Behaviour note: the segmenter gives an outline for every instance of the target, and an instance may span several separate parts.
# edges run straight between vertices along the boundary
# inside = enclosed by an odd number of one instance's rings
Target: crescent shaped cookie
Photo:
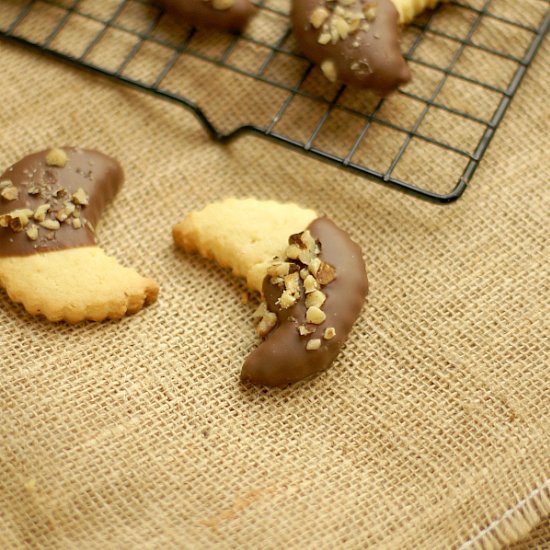
[[[232,268],[234,274],[245,277],[250,288],[261,291],[263,300],[254,316],[258,319],[257,332],[265,340],[247,358],[242,368],[241,379],[254,384],[270,386],[283,386],[325,370],[332,364],[359,314],[368,291],[367,272],[361,249],[347,234],[326,217],[321,217],[315,212],[289,203],[285,204],[269,201],[229,199],[220,203],[212,203],[199,212],[193,212],[172,229],[175,242],[188,252],[198,252],[208,258],[214,258],[223,266]]]
[[[14,302],[21,303],[31,315],[44,315],[48,320],[75,323],[86,320],[118,319],[128,313],[134,313],[156,299],[159,289],[157,283],[118,263],[116,259],[108,256],[96,244],[95,228],[104,207],[115,195],[123,182],[123,172],[117,161],[96,151],[68,147],[43,151],[27,156],[6,170],[0,177],[0,284]]]
[[[400,51],[400,23],[408,23],[425,9],[436,5],[439,0],[292,0],[291,20],[294,33],[298,46],[308,58],[319,65],[326,78],[332,82],[338,81],[357,88],[371,89],[381,96],[385,96],[410,80],[411,76],[410,70]]]

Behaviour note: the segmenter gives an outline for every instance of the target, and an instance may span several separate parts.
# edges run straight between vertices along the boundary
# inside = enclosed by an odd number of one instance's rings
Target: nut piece
[[[295,304],[297,300],[296,296],[289,291],[288,290],[284,290],[277,302],[280,306],[283,309],[287,309]]]
[[[316,278],[318,282],[322,285],[326,285],[333,281],[336,277],[336,269],[328,263],[321,261],[320,266],[316,274]]]
[[[78,188],[76,192],[72,194],[72,200],[74,204],[79,205],[88,205],[89,199],[88,195],[86,193],[82,188]]]
[[[306,296],[305,304],[307,308],[316,307],[320,308],[324,303],[326,299],[326,295],[322,292],[318,290],[314,290],[314,291]]]
[[[306,325],[299,325],[297,328],[298,331],[301,336],[305,336],[313,333],[314,331],[313,329],[309,329]]]
[[[40,225],[45,228],[54,231],[60,229],[60,225],[59,221],[51,219],[47,219],[41,222],[40,221]]]
[[[307,308],[306,316],[306,320],[310,323],[316,324],[318,325],[324,322],[326,318],[326,315],[319,307],[314,306]]]
[[[65,221],[65,220],[71,216],[75,210],[75,205],[71,202],[69,201],[64,204],[64,207],[57,212],[56,218],[61,222]]]
[[[234,3],[234,0],[212,0],[212,6],[217,10],[226,10],[232,7]]]
[[[81,220],[78,218],[73,218],[72,221],[72,225],[74,229],[80,229],[82,226]]]
[[[34,213],[33,218],[37,221],[41,222],[45,220],[46,215],[50,207],[50,204],[46,203],[39,206]]]
[[[312,293],[318,289],[319,289],[319,285],[316,279],[311,275],[309,275],[305,278],[304,283],[304,289],[306,294]]]
[[[29,209],[17,209],[4,215],[0,216],[0,227],[10,227],[13,231],[17,232],[21,231],[29,222],[29,218],[33,215],[33,211]]]
[[[327,59],[321,63],[320,67],[322,71],[325,76],[329,81],[334,82],[337,80],[337,70],[334,61]]]
[[[26,234],[29,239],[33,241],[37,239],[38,237],[38,229],[35,225],[31,225],[26,231]]]
[[[273,312],[267,311],[265,315],[261,319],[258,324],[256,328],[257,332],[259,336],[264,337],[274,328],[277,322],[277,317]]]
[[[321,339],[315,338],[309,340],[306,345],[306,349],[309,351],[318,350],[321,346]]]
[[[267,270],[268,275],[275,278],[280,277],[284,277],[289,274],[290,266],[289,262],[273,262],[271,266]]]
[[[311,14],[309,19],[311,24],[315,29],[320,28],[325,21],[329,16],[329,12],[326,8],[322,7],[317,7]]]
[[[333,327],[328,327],[324,332],[323,338],[327,340],[329,340],[335,337],[336,333],[335,328]]]
[[[327,32],[324,32],[320,34],[318,39],[318,43],[324,45],[328,44],[331,40],[331,34]]]
[[[64,167],[68,159],[65,151],[59,148],[54,148],[49,151],[47,155],[46,160],[47,165],[51,166]]]
[[[6,186],[1,189],[0,194],[3,198],[9,201],[15,200],[19,197],[19,193],[18,189],[14,186],[10,184],[10,185]]]

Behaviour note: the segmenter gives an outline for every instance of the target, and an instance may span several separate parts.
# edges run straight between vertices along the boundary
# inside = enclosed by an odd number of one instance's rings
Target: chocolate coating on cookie
[[[264,281],[263,290],[268,309],[277,316],[277,326],[269,332],[265,341],[249,355],[242,368],[241,379],[258,385],[281,386],[300,380],[328,368],[334,360],[360,312],[368,291],[367,273],[361,249],[348,235],[327,218],[315,219],[308,227],[310,234],[317,242],[320,249],[318,257],[322,264],[331,268],[334,278],[325,285],[321,284],[319,288],[325,299],[320,308],[326,318],[321,322],[308,322],[308,308],[306,304],[307,281],[300,280],[300,297],[295,304],[285,309],[282,305],[282,289],[269,274]],[[305,267],[298,261],[294,263],[300,271]],[[319,274],[318,281],[324,280]]]
[[[251,16],[255,13],[256,9],[254,5],[248,0],[159,0],[160,4],[187,23],[195,26],[209,28],[224,31],[239,31],[243,30]]]
[[[398,13],[391,0],[293,0],[291,18],[294,32],[298,46],[308,58],[320,65],[322,72],[330,81],[339,81],[357,87],[371,89],[381,95],[386,95],[411,78],[410,70],[400,51],[400,29],[398,25]]]
[[[0,177],[0,257],[24,255],[73,247],[87,246],[96,244],[95,228],[104,207],[116,194],[124,179],[122,168],[116,160],[96,151],[66,147],[62,149],[45,150],[27,156],[10,167]]]

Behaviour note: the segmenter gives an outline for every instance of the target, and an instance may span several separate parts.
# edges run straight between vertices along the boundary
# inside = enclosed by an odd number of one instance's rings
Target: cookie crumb
[[[49,166],[54,166],[63,168],[66,164],[68,159],[65,151],[59,148],[52,148],[48,153],[46,157],[46,164]]]

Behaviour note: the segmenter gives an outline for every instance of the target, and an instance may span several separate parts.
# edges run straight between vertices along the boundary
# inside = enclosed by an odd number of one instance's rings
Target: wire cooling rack
[[[479,164],[550,25],[550,0],[484,0],[452,1],[441,6],[404,29],[402,46],[413,73],[413,81],[385,100],[372,94],[329,83],[296,49],[288,20],[290,0],[259,0],[258,12],[243,35],[226,34],[185,27],[148,0],[4,0],[0,6],[0,38],[19,43],[192,109],[212,138],[225,143],[244,133],[251,132],[417,196],[445,204],[461,196]]]

